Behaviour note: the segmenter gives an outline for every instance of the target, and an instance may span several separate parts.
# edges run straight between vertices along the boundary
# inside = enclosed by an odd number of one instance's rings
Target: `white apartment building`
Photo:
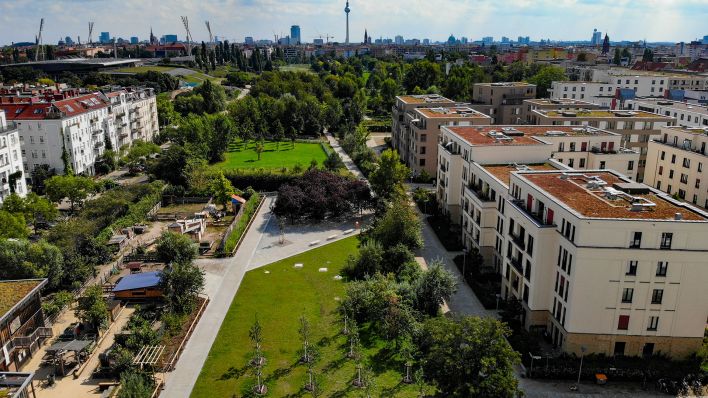
[[[522,171],[511,171],[509,186],[511,200],[502,205],[506,220],[500,230],[505,236],[501,249],[504,256],[502,296],[519,298],[525,310],[524,322],[527,328],[545,329],[551,335],[554,344],[565,351],[579,354],[584,346],[586,352],[613,355],[648,355],[660,353],[676,358],[686,357],[701,347],[708,308],[708,270],[705,266],[708,245],[704,238],[708,225],[708,214],[673,199],[664,193],[634,182],[613,171]]]
[[[706,152],[708,144],[708,127],[697,128],[677,127],[662,128],[662,135],[649,142],[649,146],[645,176],[645,183],[687,202],[703,207],[708,209],[708,173],[704,168],[708,167],[708,157]]]
[[[553,82],[549,91],[551,99],[576,99],[590,102],[601,105],[602,107],[614,109],[617,105],[615,98],[617,89],[629,89],[634,90],[635,96],[642,97],[663,97],[665,91],[668,87],[668,77],[644,76],[624,76],[615,78],[609,82],[597,82],[563,81]]]
[[[130,146],[135,139],[150,142],[159,134],[158,118],[156,104],[156,97],[152,88],[140,88],[134,89],[128,88],[103,93],[105,100],[109,103],[115,129],[111,131],[110,141],[115,151],[125,146]]]
[[[532,119],[532,112],[536,110],[542,110],[547,111],[551,110],[556,111],[560,111],[578,109],[586,109],[590,110],[595,109],[601,109],[602,105],[586,101],[573,99],[553,99],[546,98],[542,99],[528,99],[523,101],[522,112],[522,120],[527,124],[536,124]]]
[[[630,110],[635,110],[653,113],[666,116],[673,117],[679,126],[690,127],[708,127],[708,106],[704,105],[693,104],[656,98],[639,98],[625,101],[625,109]]]
[[[0,108],[0,205],[4,199],[12,193],[13,189],[15,193],[23,197],[27,194],[27,188],[22,165],[22,157],[19,132],[15,124],[7,121],[4,111]],[[10,187],[10,176],[16,173],[20,173],[14,179],[15,183],[15,187]]]
[[[490,208],[489,202],[494,202],[497,195],[505,190],[504,179],[496,177],[491,180],[478,180],[479,168],[501,165],[505,168],[511,165],[544,165],[551,162],[554,168],[573,168],[581,170],[591,168],[613,168],[636,179],[639,152],[621,148],[621,135],[589,127],[552,126],[442,126],[438,150],[437,199],[445,213],[449,214],[453,223],[465,226],[466,220],[464,216],[469,210],[469,203],[474,202],[480,208]]]

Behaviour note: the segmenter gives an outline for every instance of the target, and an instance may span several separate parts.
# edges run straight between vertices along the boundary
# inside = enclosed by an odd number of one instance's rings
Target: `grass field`
[[[226,160],[216,164],[213,167],[224,170],[239,169],[279,169],[284,168],[292,169],[298,162],[305,169],[309,166],[312,159],[315,159],[320,166],[323,163],[327,156],[319,143],[307,143],[295,142],[294,144],[289,141],[282,141],[279,145],[275,142],[267,141],[264,144],[264,150],[261,154],[261,159],[258,161],[258,155],[255,150],[256,145],[256,141],[249,141],[247,144],[241,141],[230,145],[229,151],[225,154]]]
[[[129,67],[117,69],[116,68],[115,72],[128,73],[144,73],[150,71],[161,72],[163,73],[171,70],[176,68],[169,66],[161,66],[153,65],[151,66],[145,66]]]
[[[285,72],[305,72],[314,73],[311,68],[312,67],[308,64],[289,64],[291,65],[287,65],[279,67],[279,70]]]
[[[211,76],[193,68],[194,74],[175,76],[188,83],[194,83],[198,85],[208,79],[215,83],[221,83],[222,78]],[[141,66],[116,69],[115,72],[126,73],[144,73],[150,71],[160,72],[165,73],[177,68],[170,66],[150,65],[152,66]]]
[[[340,271],[348,255],[356,251],[358,241],[356,237],[351,237],[260,268],[247,273],[227,314],[191,395],[192,398],[250,396],[249,390],[254,384],[254,378],[247,364],[253,355],[248,331],[257,315],[263,329],[263,350],[267,360],[263,375],[270,397],[299,397],[310,396],[303,388],[307,374],[305,365],[299,362],[299,350],[301,346],[298,330],[303,313],[311,324],[311,343],[316,344],[320,356],[315,369],[321,384],[321,397],[359,397],[363,391],[351,385],[356,372],[356,364],[346,357],[347,339],[340,333],[341,327],[337,314],[338,299],[344,295],[345,282],[332,279]],[[360,335],[364,348],[365,366],[371,367],[375,375],[373,397],[416,397],[416,386],[401,383],[403,364],[382,341],[374,338],[364,330]],[[295,263],[303,263],[303,269],[294,269]],[[327,267],[329,272],[318,272],[319,267]]]

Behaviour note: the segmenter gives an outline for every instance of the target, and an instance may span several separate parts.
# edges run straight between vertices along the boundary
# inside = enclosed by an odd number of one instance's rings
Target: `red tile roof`
[[[8,98],[0,102],[0,109],[4,109],[8,120],[39,120],[55,118],[57,116],[50,116],[51,113],[61,112],[61,117],[73,117],[90,111],[107,107],[109,105],[97,95],[92,93],[70,98],[48,102],[29,101],[17,98],[13,99],[14,102],[8,102]]]

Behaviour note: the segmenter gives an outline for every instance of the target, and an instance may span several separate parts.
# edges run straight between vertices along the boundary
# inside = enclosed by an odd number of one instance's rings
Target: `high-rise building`
[[[456,40],[457,41],[454,35],[451,34],[448,39],[447,42],[448,45],[452,45],[456,44]]]
[[[134,36],[130,38],[130,43],[133,44],[138,44],[139,42],[139,38]]]
[[[65,41],[66,46],[67,45],[73,45],[74,43],[73,39],[69,36],[66,36],[64,41]]]
[[[173,43],[178,42],[177,35],[173,34],[167,34],[169,35],[164,35],[161,40],[164,43],[162,44]]]
[[[504,36],[502,36],[501,41],[502,44],[507,44],[511,41],[510,40],[508,37]]]
[[[708,45],[708,35],[706,35],[703,37],[702,44],[707,45]]]
[[[484,45],[489,45],[493,44],[493,37],[489,36],[488,37],[484,37],[483,36],[482,41]]]
[[[601,44],[602,42],[602,34],[596,29],[594,29],[593,32],[591,40],[591,45],[597,46]]]
[[[400,45],[404,44],[404,40],[403,36],[399,35],[396,35],[395,38],[395,44]]]
[[[425,38],[424,40],[423,38],[423,45],[430,45],[430,39]]]
[[[244,44],[249,45],[254,45],[254,41],[253,37],[249,36],[247,36],[246,38],[245,36]]]
[[[297,45],[302,44],[301,37],[301,30],[299,25],[293,25],[291,26],[290,43],[292,45]]]
[[[106,44],[111,42],[110,35],[110,33],[108,32],[101,32],[99,38],[99,42],[102,44]]]

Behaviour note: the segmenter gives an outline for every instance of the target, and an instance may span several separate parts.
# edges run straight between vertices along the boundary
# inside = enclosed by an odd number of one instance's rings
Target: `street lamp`
[[[583,360],[585,351],[586,353],[586,348],[585,346],[581,346],[580,348],[581,352],[581,357],[578,375],[577,382],[574,389],[576,392],[579,388],[579,386],[581,375]]]
[[[463,263],[462,276],[464,281],[466,282],[466,258],[468,251],[466,247],[464,248],[463,249]]]
[[[532,375],[533,369],[533,361],[542,359],[542,357],[540,356],[535,356],[530,352],[529,351],[530,358],[531,356],[531,361],[529,374],[527,374],[527,376]]]

